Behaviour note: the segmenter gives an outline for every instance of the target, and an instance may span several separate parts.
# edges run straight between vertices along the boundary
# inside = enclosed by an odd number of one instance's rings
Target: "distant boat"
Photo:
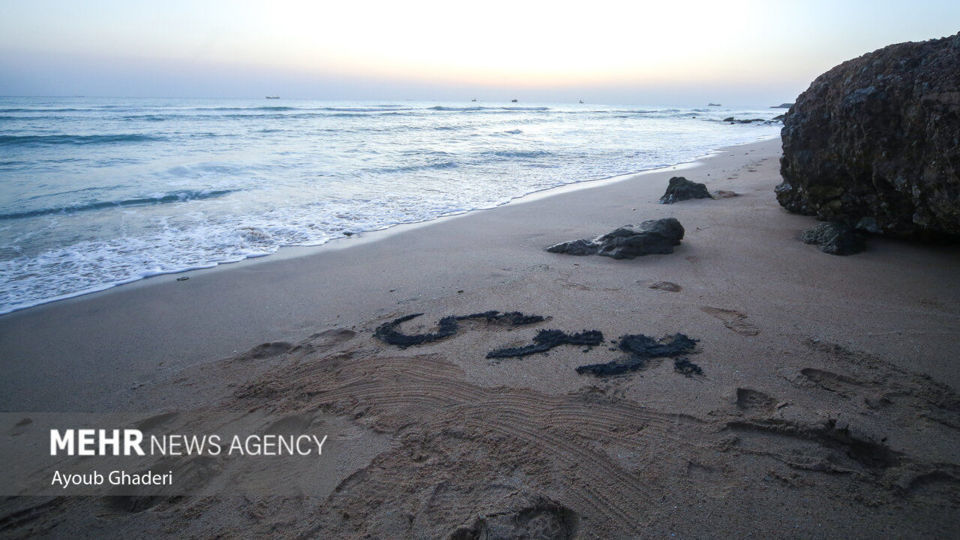
[[[713,107],[719,107],[722,105],[718,103],[708,103],[708,106]]]
[[[583,104],[584,102],[581,98],[579,101],[580,104]]]
[[[519,101],[516,99],[512,99],[511,101],[512,103],[516,103]]]
[[[279,96],[265,96],[265,99],[280,99]]]
[[[474,98],[470,101],[475,102],[479,101],[476,99],[478,98]]]

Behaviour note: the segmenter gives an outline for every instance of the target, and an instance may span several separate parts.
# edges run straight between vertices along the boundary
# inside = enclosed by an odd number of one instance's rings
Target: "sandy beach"
[[[847,257],[830,256],[798,239],[816,220],[788,213],[778,203],[780,139],[727,148],[682,170],[664,170],[397,230],[355,236],[328,245],[211,269],[166,276],[0,316],[0,410],[11,419],[47,412],[123,413],[183,426],[191,410],[257,414],[331,426],[330,466],[308,496],[233,494],[141,500],[74,497],[9,498],[0,504],[0,529],[4,536],[107,535],[393,537],[650,537],[655,536],[950,537],[960,530],[960,376],[954,366],[960,333],[960,254],[955,247],[871,239],[867,252]],[[686,234],[674,253],[626,260],[547,253],[544,248],[561,241],[594,237],[619,226],[664,217],[678,218]],[[576,367],[621,359],[616,340],[635,333],[657,338],[679,333],[697,340],[696,350],[682,356],[701,370],[683,372],[672,357],[654,359],[637,371],[605,377],[577,373]],[[493,311],[543,316],[543,321],[517,327],[483,319],[465,320],[450,338],[401,349],[374,338],[377,327],[406,315],[423,314],[396,327],[407,335],[434,331],[440,318]],[[488,359],[490,350],[525,346],[544,329],[603,332],[603,344],[591,347],[566,345],[518,358]],[[738,196],[658,205],[670,177],[679,175]]]

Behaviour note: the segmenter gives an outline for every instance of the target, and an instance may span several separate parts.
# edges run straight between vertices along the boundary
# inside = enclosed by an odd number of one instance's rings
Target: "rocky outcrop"
[[[684,200],[704,198],[711,198],[711,197],[705,185],[701,183],[696,183],[688,180],[684,177],[672,177],[669,181],[668,187],[665,193],[661,198],[659,202],[662,204],[670,204]]]
[[[779,203],[789,210],[895,237],[960,237],[960,34],[951,37],[923,42],[892,45],[844,63],[817,78],[786,114],[782,131],[783,155],[781,162],[782,184],[775,189]]]
[[[592,240],[578,240],[560,243],[546,248],[548,252],[574,255],[596,255],[606,256],[616,259],[629,259],[648,254],[668,254],[673,252],[674,246],[679,245],[685,231],[680,222],[673,217],[656,220],[649,220],[641,223],[639,227],[632,225],[625,225]]]

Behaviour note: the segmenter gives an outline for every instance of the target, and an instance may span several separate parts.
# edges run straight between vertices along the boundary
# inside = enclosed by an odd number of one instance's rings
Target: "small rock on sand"
[[[648,254],[668,254],[673,252],[674,246],[679,245],[685,230],[676,218],[643,221],[639,226],[625,225],[592,240],[579,240],[564,242],[548,247],[546,251],[574,255],[589,255],[596,254],[617,259],[629,259]]]
[[[692,199],[711,198],[709,193],[705,185],[701,183],[696,183],[688,180],[684,177],[672,177],[669,181],[668,187],[665,193],[660,200],[660,204],[670,204],[681,201]]]

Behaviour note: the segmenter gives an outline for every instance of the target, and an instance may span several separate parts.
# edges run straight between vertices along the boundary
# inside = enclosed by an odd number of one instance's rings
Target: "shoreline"
[[[106,284],[101,287],[77,292],[42,300],[36,303],[0,312],[0,319],[8,315],[50,304],[109,292],[121,287],[125,287],[165,276],[187,274],[192,272],[234,268],[237,265],[258,263],[275,258],[286,258],[308,256],[319,253],[324,249],[344,249],[357,245],[357,241],[370,242],[387,238],[391,235],[451,219],[467,216],[477,212],[487,211],[515,204],[519,204],[579,190],[595,188],[618,182],[627,181],[640,176],[673,170],[681,171],[698,165],[701,161],[731,149],[760,143],[775,139],[771,138],[729,146],[720,147],[689,161],[608,177],[586,180],[578,180],[522,194],[496,206],[472,209],[456,213],[438,216],[427,220],[395,224],[379,229],[355,233],[349,237],[332,238],[321,244],[309,245],[281,245],[275,252],[246,257],[238,260],[212,263],[208,265],[155,273],[119,282]]]
[[[775,203],[772,188],[778,181],[779,138],[732,148],[691,165],[684,172],[689,179],[706,182],[709,189],[744,190],[736,185],[758,175],[773,175],[765,188],[731,199],[670,205],[656,204],[673,169],[661,170],[598,186],[586,183],[579,189],[418,224],[407,225],[309,248],[291,248],[290,256],[263,257],[186,273],[191,279],[177,282],[177,275],[161,276],[0,316],[0,349],[8,352],[1,367],[7,375],[0,384],[0,410],[39,410],[102,407],[132,398],[125,391],[192,365],[237,354],[259,343],[281,340],[295,342],[320,329],[336,327],[348,322],[355,327],[393,312],[399,306],[418,306],[424,312],[431,301],[451,301],[458,290],[477,291],[526,274],[516,266],[554,264],[570,269],[597,263],[579,258],[565,258],[543,252],[547,245],[574,238],[590,237],[626,223],[676,214],[689,230],[680,251],[696,248],[696,223],[719,223],[726,211],[743,203],[761,204],[769,223],[792,231],[774,244],[763,234],[756,240],[785,251],[787,257],[803,256],[813,279],[816,272],[855,271],[873,256],[869,253],[855,257],[812,259],[794,236],[815,223],[814,218],[787,213]],[[909,257],[925,257],[937,249],[879,240],[873,248],[907,252]],[[675,269],[683,257],[647,256],[632,264],[641,269],[654,269],[651,260]],[[937,373],[959,386],[948,365],[938,364]],[[734,248],[765,260],[770,255],[740,244]],[[474,297],[486,309],[510,308]],[[47,386],[36,388],[45,376],[54,378]],[[898,350],[907,351],[903,344],[883,343]],[[755,274],[752,264],[736,270]],[[764,155],[762,165],[748,157]],[[869,338],[855,340],[870,347]],[[862,289],[859,294],[869,297],[874,293]],[[951,282],[957,278],[944,275],[940,279]]]
[[[560,193],[526,197],[498,207],[377,231],[312,247],[290,247],[285,253],[176,274],[167,274],[0,315],[0,350],[9,351],[0,367],[8,375],[0,384],[0,411],[25,410],[70,410],[74,407],[115,404],[116,397],[101,390],[107,387],[119,395],[135,386],[198,363],[208,362],[241,352],[261,342],[302,339],[315,325],[330,326],[346,319],[365,321],[383,310],[383,304],[398,301],[377,298],[356,281],[356,273],[373,274],[376,268],[358,259],[378,260],[389,254],[388,267],[422,264],[409,259],[403,248],[392,247],[393,241],[408,243],[443,237],[449,228],[464,229],[464,223],[481,222],[493,232],[499,217],[528,210],[545,213],[585,194],[602,201],[607,190],[638,191],[655,202],[664,190],[661,186],[680,164],[661,170],[563,186]],[[365,301],[362,309],[346,309],[347,313],[333,313],[329,307],[309,305],[302,296],[308,290],[320,300],[325,295],[307,277],[313,272],[321,279],[350,284],[351,295],[334,295],[333,306],[352,306],[353,302],[344,297],[360,295]],[[765,145],[779,149],[779,138],[733,147],[689,164],[686,171],[709,167],[732,152],[752,152]],[[578,234],[592,236],[617,225],[594,214],[595,226]],[[28,390],[49,374],[58,374],[48,393]],[[419,294],[400,300],[409,301],[423,296],[418,275],[406,275],[407,288],[418,289]],[[448,292],[461,289],[450,276],[440,274]],[[455,258],[464,255],[462,246],[448,245],[446,253]],[[189,292],[199,288],[205,304],[199,306]],[[263,272],[276,278],[273,284],[265,284],[256,277]],[[545,241],[543,245],[529,246],[532,255],[553,242]],[[436,253],[436,261],[447,260],[443,253]],[[420,269],[435,273],[435,264]],[[353,276],[341,269],[355,267]],[[669,214],[670,206],[656,205]],[[370,276],[372,281],[383,282],[382,278]],[[384,286],[384,292],[398,287]],[[177,281],[184,274],[189,280]]]
[[[443,537],[513,526],[516,535],[561,529],[574,538],[650,535],[948,536],[957,526],[960,376],[953,365],[960,317],[960,254],[954,249],[873,238],[867,251],[847,258],[828,255],[798,240],[815,218],[788,214],[775,200],[781,143],[775,140],[730,148],[682,171],[686,178],[738,196],[658,205],[673,169],[431,222],[314,253],[197,271],[187,280],[161,279],[0,316],[0,416],[11,447],[23,454],[21,477],[42,478],[49,428],[60,427],[65,416],[119,418],[167,433],[217,433],[236,417],[245,436],[313,426],[329,437],[320,460],[284,465],[273,472],[250,461],[232,461],[183,497],[7,497],[1,513],[26,517],[8,530],[15,535],[67,529],[77,535],[136,534],[214,536],[285,534],[291,536]],[[599,235],[619,226],[664,217],[679,219],[686,234],[673,253],[626,260],[553,254],[543,248],[557,242]],[[679,356],[649,359],[622,375],[585,372],[581,368],[624,360],[623,336],[663,339],[680,334],[691,338]],[[526,347],[544,330],[602,335],[592,346],[563,346],[517,358],[490,357],[490,352]],[[444,339],[400,349],[375,337],[376,330],[395,320],[405,335],[435,332],[439,319],[461,316],[460,328]],[[161,466],[163,458],[144,456],[137,470],[172,470],[175,479],[191,475],[191,461]],[[494,310],[536,316],[517,326],[475,315]],[[247,485],[226,495],[222,485]]]

